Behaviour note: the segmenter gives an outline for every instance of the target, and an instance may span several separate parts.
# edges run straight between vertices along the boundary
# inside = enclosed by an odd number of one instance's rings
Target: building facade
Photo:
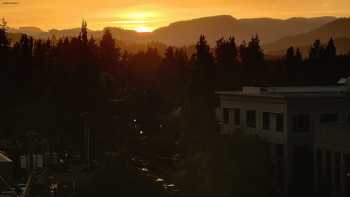
[[[288,194],[307,194],[315,192],[334,194],[350,193],[350,97],[349,86],[344,85],[329,87],[271,87],[267,88],[255,87],[243,87],[243,91],[235,92],[215,92],[221,102],[216,111],[221,135],[232,135],[236,130],[241,130],[248,134],[259,136],[270,145],[276,177],[282,191]]]

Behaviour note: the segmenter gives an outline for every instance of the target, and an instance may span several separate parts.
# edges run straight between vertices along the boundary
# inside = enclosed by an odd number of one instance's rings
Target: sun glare
[[[136,26],[135,31],[142,33],[147,32],[151,32],[152,30],[148,27],[143,27],[145,26],[141,27],[137,27]]]
[[[152,32],[154,28],[154,24],[159,16],[159,14],[155,12],[149,11],[143,11],[129,10],[117,16],[121,19],[117,21],[112,22],[118,24],[122,26],[122,27],[126,29],[130,29],[134,30],[138,32]]]

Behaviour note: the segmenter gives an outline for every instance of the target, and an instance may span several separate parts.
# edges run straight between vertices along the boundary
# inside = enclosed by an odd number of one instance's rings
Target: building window
[[[337,122],[338,118],[338,114],[336,113],[324,113],[326,114],[321,114],[320,117],[320,122],[322,123],[326,123]]]
[[[284,128],[284,115],[280,113],[276,114],[276,131],[281,132],[283,132]]]
[[[229,124],[229,109],[227,108],[223,108],[223,123],[225,124]]]
[[[235,125],[240,125],[240,118],[241,120],[240,115],[240,109],[234,109],[234,115]]]
[[[334,176],[335,182],[335,186],[338,192],[341,188],[340,187],[340,182],[341,166],[341,160],[340,162],[341,157],[341,153],[339,152],[335,152],[334,157],[334,169],[335,173],[334,174],[335,178]]]
[[[350,154],[344,154],[344,166],[345,176],[344,178],[345,186],[347,194],[350,194]]]
[[[309,132],[310,130],[310,116],[306,114],[299,114],[294,117],[294,131],[297,132]]]
[[[248,110],[246,113],[246,122],[248,127],[256,128],[256,111],[252,110]]]
[[[262,116],[263,120],[262,123],[263,121],[263,129],[265,130],[269,130],[270,128],[270,113],[268,112],[263,112],[263,118]]]

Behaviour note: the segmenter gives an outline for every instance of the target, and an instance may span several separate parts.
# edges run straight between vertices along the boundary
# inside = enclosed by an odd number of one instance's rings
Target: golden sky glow
[[[77,27],[80,25],[82,19],[86,19],[88,23],[88,27],[92,29],[101,29],[107,26],[113,26],[136,30],[140,32],[147,32],[175,21],[207,16],[228,14],[238,18],[270,17],[275,18],[287,18],[297,16],[307,17],[324,16],[335,16],[350,17],[350,0],[244,0],[0,0],[0,17],[5,17],[10,27],[27,26],[36,26],[45,30],[54,28],[59,29]],[[18,1],[18,4],[4,4],[5,1]]]

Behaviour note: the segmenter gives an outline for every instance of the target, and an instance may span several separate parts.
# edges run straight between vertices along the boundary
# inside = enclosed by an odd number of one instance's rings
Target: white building
[[[276,170],[281,187],[287,193],[298,191],[303,193],[315,191],[319,192],[350,193],[350,79],[344,81],[342,85],[336,86],[314,87],[243,87],[243,91],[235,92],[215,92],[221,102],[217,110],[217,119],[220,125],[220,134],[225,135],[231,135],[238,129],[250,134],[258,135],[270,144]]]

